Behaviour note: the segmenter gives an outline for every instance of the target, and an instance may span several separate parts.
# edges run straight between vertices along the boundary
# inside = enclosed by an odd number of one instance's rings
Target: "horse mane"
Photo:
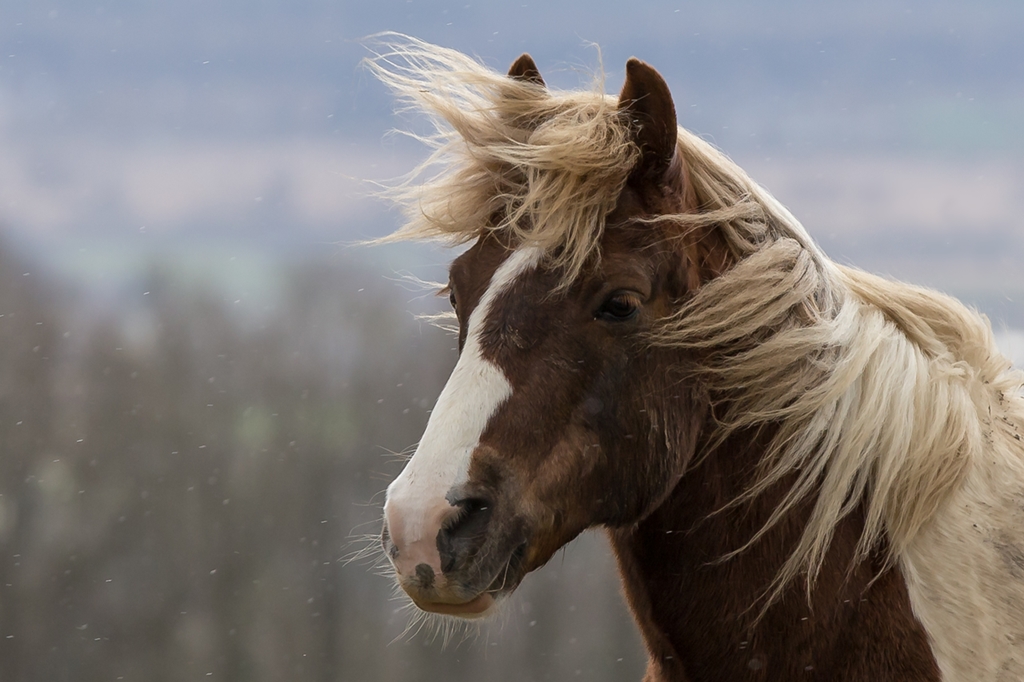
[[[709,450],[737,430],[773,425],[777,428],[751,487],[730,505],[750,499],[786,478],[796,477],[764,527],[737,553],[752,545],[799,503],[813,495],[813,507],[803,535],[766,594],[769,605],[793,578],[806,573],[808,598],[837,524],[861,504],[866,520],[854,561],[884,547],[886,562],[897,563],[918,532],[956,489],[971,466],[979,464],[993,447],[1009,450],[1012,431],[993,427],[995,420],[1024,416],[1023,378],[997,350],[987,320],[949,296],[815,259],[814,254],[789,237],[781,235],[702,288],[653,333],[653,344],[700,350],[705,360],[698,371],[711,391],[717,426]]]
[[[738,553],[751,546],[800,502],[811,499],[813,506],[805,531],[766,594],[770,604],[794,578],[805,574],[808,598],[838,522],[861,505],[866,519],[855,560],[881,548],[893,564],[989,448],[1009,449],[1012,432],[992,426],[1002,414],[1024,419],[1023,376],[997,351],[987,319],[952,298],[934,291],[884,279],[830,261],[787,210],[720,151],[681,127],[677,144],[701,209],[698,213],[650,218],[681,236],[698,227],[714,227],[723,237],[736,265],[705,284],[648,335],[651,345],[689,349],[702,356],[696,378],[708,387],[716,426],[703,457],[739,429],[776,428],[753,484],[733,505],[743,502],[790,477],[796,478],[765,526]],[[395,34],[385,34],[386,49],[367,63],[402,99],[429,114],[435,132],[417,137],[434,149],[428,159],[387,194],[405,206],[407,223],[383,241],[440,238],[454,244],[472,241],[489,230],[507,235],[513,241],[542,245],[570,283],[598,253],[606,219],[639,156],[614,97],[606,96],[600,75],[590,91],[552,91],[530,81],[513,80],[460,53]]]
[[[455,245],[475,240],[486,231],[500,233],[515,243],[529,243],[543,247],[570,282],[597,252],[607,215],[614,207],[639,154],[614,98],[603,95],[603,81],[596,79],[593,91],[553,91],[531,81],[511,79],[456,51],[436,46],[399,34],[378,35],[384,49],[366,63],[379,79],[395,91],[401,101],[429,115],[435,131],[426,135],[411,135],[433,149],[432,153],[399,184],[383,193],[405,208],[406,223],[382,242],[412,239],[441,239]]]

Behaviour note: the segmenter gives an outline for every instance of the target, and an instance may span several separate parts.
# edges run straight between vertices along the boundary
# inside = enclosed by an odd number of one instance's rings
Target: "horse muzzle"
[[[492,611],[499,593],[511,591],[521,578],[519,565],[525,543],[506,533],[492,533],[495,506],[484,498],[465,498],[452,504],[445,500],[426,509],[410,507],[390,498],[386,504],[381,542],[394,569],[398,583],[418,607],[424,611],[467,618],[485,617]]]

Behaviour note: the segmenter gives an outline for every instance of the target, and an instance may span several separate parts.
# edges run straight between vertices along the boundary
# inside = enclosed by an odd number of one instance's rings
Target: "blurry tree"
[[[46,637],[43,626],[31,614],[37,606],[32,594],[39,581],[32,571],[31,552],[37,519],[45,513],[45,490],[38,480],[38,466],[51,456],[56,418],[54,388],[56,372],[54,357],[60,337],[57,328],[59,315],[52,292],[43,287],[28,268],[0,246],[0,547],[4,548],[0,556],[0,680],[31,679],[27,656],[41,654]]]
[[[135,294],[105,306],[40,279],[0,241],[0,681],[207,680],[257,682],[261,680],[538,680],[577,677],[593,680],[639,677],[638,642],[612,580],[607,551],[592,540],[563,561],[571,580],[554,569],[529,578],[515,600],[507,627],[445,651],[426,635],[400,638],[409,616],[391,597],[391,581],[342,559],[353,550],[353,535],[378,533],[382,490],[404,463],[400,453],[414,444],[455,358],[453,338],[412,317],[393,283],[340,257],[304,261],[285,270],[278,304],[260,314],[238,313],[209,286],[185,283],[167,264],[155,266]]]

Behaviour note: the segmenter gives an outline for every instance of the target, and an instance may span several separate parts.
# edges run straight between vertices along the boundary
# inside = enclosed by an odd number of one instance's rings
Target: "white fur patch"
[[[1019,447],[1009,447],[998,432],[990,451],[973,462],[962,486],[916,537],[900,560],[914,612],[927,631],[944,682],[1004,682],[1024,680],[1024,457]],[[1016,430],[1018,425],[995,419],[994,430]]]
[[[417,450],[402,472],[389,487],[387,493],[387,506],[402,510],[401,517],[406,524],[401,533],[406,542],[413,543],[437,534],[433,518],[423,511],[436,507],[452,487],[467,482],[471,457],[489,420],[497,409],[512,394],[512,387],[501,370],[482,356],[479,335],[494,299],[520,275],[536,266],[544,251],[535,247],[524,247],[512,254],[495,272],[488,287],[469,319],[466,342],[459,359],[432,412]]]

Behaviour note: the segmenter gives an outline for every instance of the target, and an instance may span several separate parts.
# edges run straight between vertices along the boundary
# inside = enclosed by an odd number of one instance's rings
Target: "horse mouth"
[[[468,619],[484,618],[492,614],[500,598],[513,592],[525,576],[524,566],[528,543],[524,542],[515,548],[484,590],[468,600],[455,602],[443,599],[430,599],[421,594],[415,594],[406,590],[414,604],[421,610],[432,613]]]
[[[488,616],[497,601],[491,592],[485,592],[464,603],[449,603],[418,600],[414,597],[412,598],[417,607],[424,611],[437,614],[454,616],[464,618],[480,618]]]

